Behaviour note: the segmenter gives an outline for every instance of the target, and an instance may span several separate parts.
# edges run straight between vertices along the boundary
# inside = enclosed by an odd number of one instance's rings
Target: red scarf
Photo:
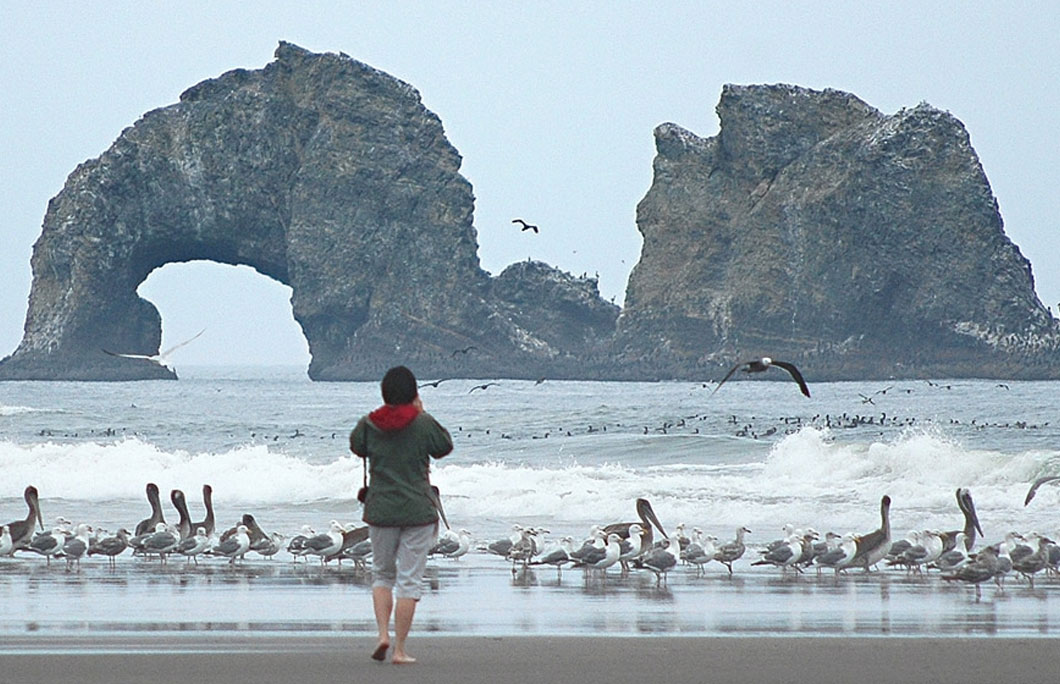
[[[383,431],[388,432],[400,430],[406,427],[419,415],[420,411],[413,403],[393,405],[385,404],[369,414],[368,418],[376,427]]]

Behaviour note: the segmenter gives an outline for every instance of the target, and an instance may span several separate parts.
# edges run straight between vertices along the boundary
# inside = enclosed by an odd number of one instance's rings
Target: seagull
[[[1028,491],[1025,500],[1025,506],[1029,504],[1032,499],[1034,498],[1039,487],[1044,484],[1052,481],[1056,481],[1060,480],[1060,475],[1056,475],[1052,476],[1047,476],[1039,479],[1034,482]]]
[[[522,225],[521,232],[524,232],[528,230],[532,230],[535,234],[539,233],[539,228],[537,225],[529,224],[520,218],[512,219],[512,223],[518,223]]]
[[[712,396],[736,371],[741,369],[747,373],[754,373],[763,372],[774,366],[781,368],[787,371],[798,384],[803,395],[810,398],[810,392],[800,372],[795,365],[788,362],[778,361],[774,360],[769,357],[762,357],[761,359],[747,362],[740,363],[733,367],[718,384],[711,393]]]
[[[125,358],[146,360],[171,371],[175,370],[169,361],[168,358],[173,352],[195,340],[205,332],[205,328],[192,337],[157,354],[153,355],[130,354],[113,352],[106,349],[101,349],[108,355]]]

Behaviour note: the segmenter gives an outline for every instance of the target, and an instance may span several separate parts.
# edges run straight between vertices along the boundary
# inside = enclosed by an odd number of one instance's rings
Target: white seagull
[[[106,349],[101,350],[110,355],[118,357],[134,359],[142,359],[154,363],[171,371],[175,370],[167,358],[175,351],[183,347],[198,338],[205,332],[205,328],[194,336],[155,355],[148,355],[121,353],[112,352]]]

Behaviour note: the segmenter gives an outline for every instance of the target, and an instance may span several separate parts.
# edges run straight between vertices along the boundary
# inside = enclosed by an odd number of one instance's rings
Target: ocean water
[[[750,527],[749,545],[778,539],[785,523],[819,530],[867,532],[879,525],[879,497],[891,495],[894,537],[912,529],[955,529],[964,525],[953,494],[958,486],[971,489],[988,543],[1013,530],[1060,536],[1060,487],[1046,485],[1029,507],[1022,504],[1030,481],[1060,471],[1060,383],[972,380],[812,383],[810,400],[778,371],[777,380],[731,381],[713,395],[713,385],[687,382],[630,383],[498,380],[484,391],[471,388],[490,380],[451,380],[420,390],[426,409],[453,433],[456,449],[432,469],[452,526],[469,529],[479,546],[506,535],[514,523],[547,527],[553,536],[584,537],[593,524],[635,519],[634,499],[646,497],[668,530],[680,523],[728,541],[738,526]],[[23,489],[31,483],[39,489],[46,526],[59,516],[116,531],[148,516],[144,484],[185,491],[193,517],[202,517],[201,486],[212,485],[219,526],[235,524],[243,513],[253,513],[264,529],[294,535],[305,523],[322,532],[331,520],[358,521],[361,462],[348,452],[346,437],[357,418],[379,405],[378,383],[312,383],[300,368],[181,368],[181,381],[121,383],[0,383],[0,520],[24,518]],[[459,561],[432,561],[416,628],[445,633],[963,634],[1056,635],[1060,632],[1060,581],[1039,577],[1034,589],[1011,580],[1005,592],[986,587],[979,602],[970,588],[893,571],[838,578],[784,577],[773,568],[750,568],[753,551],[737,564],[734,578],[714,564],[702,576],[680,567],[661,585],[645,571],[603,578],[549,569],[512,573],[503,559],[475,551]],[[76,571],[22,553],[0,561],[0,631],[248,630],[372,633],[368,578],[352,570],[293,563],[285,552],[270,561],[251,556],[241,567],[207,559],[197,568],[122,557],[114,571],[94,557]]]

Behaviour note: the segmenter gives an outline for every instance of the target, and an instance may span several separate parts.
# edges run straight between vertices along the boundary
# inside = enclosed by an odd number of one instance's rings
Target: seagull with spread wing
[[[147,355],[120,353],[112,352],[106,349],[101,350],[110,355],[118,357],[134,359],[141,359],[149,361],[174,372],[174,369],[167,358],[174,352],[183,347],[201,336],[205,332],[205,328],[194,336],[155,355]]]
[[[737,370],[742,370],[747,373],[754,373],[763,372],[774,366],[783,369],[789,373],[794,380],[798,383],[800,390],[805,397],[810,397],[810,392],[802,375],[794,364],[787,362],[774,360],[769,357],[763,357],[760,359],[738,364],[730,370],[714,389],[711,393],[712,396]]]

